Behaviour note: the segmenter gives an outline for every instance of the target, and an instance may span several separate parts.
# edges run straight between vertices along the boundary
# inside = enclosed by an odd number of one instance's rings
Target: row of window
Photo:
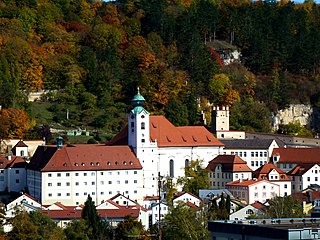
[[[63,175],[67,177],[71,176],[70,175],[70,173],[65,173],[65,175],[64,174],[60,173],[54,174],[50,173],[49,172],[48,177],[54,177],[54,175],[57,177],[62,177],[62,175]],[[78,173],[74,173],[75,176],[80,176],[80,175],[84,176],[88,176],[88,173],[86,172],[81,173],[83,174]],[[121,175],[121,173],[122,172],[118,171],[117,170],[116,175]],[[91,172],[91,176],[95,176],[96,173],[95,172]],[[125,175],[129,175],[129,171],[125,171]],[[112,172],[108,172],[108,175],[112,175],[114,173]],[[101,177],[103,174],[104,176],[104,172],[100,172]],[[137,174],[137,171],[134,171],[134,174]]]
[[[251,157],[266,157],[268,156],[268,152],[266,151],[251,151]],[[241,152],[243,151],[238,152],[238,151],[233,152],[232,150],[231,154],[233,154],[237,155],[241,157],[247,157],[247,152]]]
[[[129,180],[125,180],[124,182],[125,184],[129,184]],[[61,182],[57,182],[57,186],[62,186]],[[137,180],[133,180],[133,183],[136,184],[139,182]],[[78,186],[81,184],[79,182],[75,182],[75,185]],[[53,186],[53,183],[48,183],[49,188],[50,187]],[[97,183],[93,181],[92,180],[91,185],[95,185]],[[87,186],[88,184],[88,182],[83,182],[83,185]],[[100,185],[104,185],[104,181],[100,181]],[[66,186],[70,186],[70,182],[66,182]],[[117,180],[116,183],[119,184],[121,183],[120,180]],[[112,184],[112,181],[108,181],[108,184]]]
[[[19,174],[20,172],[20,170],[16,169],[15,172],[15,174]],[[3,174],[4,172],[3,168],[1,171],[0,169],[0,173]]]
[[[263,165],[267,163],[267,161],[251,161],[251,167],[255,167],[254,166],[258,167]]]
[[[141,122],[141,129],[144,130],[145,128],[145,122]],[[131,122],[131,128],[134,128],[134,122]]]
[[[97,194],[95,192],[87,193],[89,192],[85,192],[84,191],[83,196],[87,196],[89,194],[93,196]],[[56,197],[62,197],[62,193],[58,193],[57,192]],[[48,197],[53,197],[53,193],[48,193]],[[65,196],[70,197],[71,195],[70,193],[66,193]],[[75,193],[75,196],[79,197],[80,195],[80,193]],[[111,195],[114,193],[111,191],[109,191],[108,194]],[[100,195],[104,195],[106,193],[104,192],[100,192]],[[136,194],[137,194],[137,190],[134,190],[133,193]],[[125,194],[129,194],[129,191],[125,191]],[[117,193],[120,193],[120,191],[117,191]]]
[[[307,181],[310,181],[311,179],[311,177],[307,177]],[[315,181],[318,181],[318,177],[315,177]]]

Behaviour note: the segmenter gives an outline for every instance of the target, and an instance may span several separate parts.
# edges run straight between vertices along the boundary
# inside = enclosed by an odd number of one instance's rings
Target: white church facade
[[[190,126],[176,127],[167,119],[163,116],[150,116],[149,112],[143,108],[145,98],[138,92],[132,100],[132,104],[133,108],[128,115],[128,126],[110,141],[108,145],[117,145],[126,144],[133,149],[143,168],[144,183],[144,187],[146,195],[157,195],[158,174],[163,177],[169,177],[175,182],[178,177],[184,176],[184,172],[185,166],[189,164],[191,160],[198,160],[202,161],[203,167],[207,167],[208,162],[223,152],[224,144],[217,140],[212,133],[207,130],[204,126]]]

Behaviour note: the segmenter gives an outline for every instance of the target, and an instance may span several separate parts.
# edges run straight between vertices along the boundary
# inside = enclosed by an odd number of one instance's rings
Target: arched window
[[[24,150],[21,150],[20,152],[20,156],[24,156]]]
[[[145,122],[141,122],[141,129],[145,129]]]
[[[253,215],[251,214],[255,214],[254,213],[252,209],[248,209],[246,212],[246,214]]]
[[[174,161],[171,159],[169,163],[169,173],[170,177],[172,177],[173,179],[174,175]]]
[[[191,164],[190,163],[189,159],[185,159],[185,167],[187,167]]]

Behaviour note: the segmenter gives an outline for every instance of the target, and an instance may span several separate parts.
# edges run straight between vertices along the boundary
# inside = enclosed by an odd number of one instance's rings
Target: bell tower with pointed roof
[[[150,141],[149,116],[150,116],[149,112],[145,110],[143,106],[145,101],[144,97],[140,94],[139,88],[138,87],[137,92],[137,94],[132,98],[131,103],[133,108],[130,112],[128,116],[128,143],[133,149],[137,156],[139,155],[139,148],[144,147],[146,147],[150,145]]]

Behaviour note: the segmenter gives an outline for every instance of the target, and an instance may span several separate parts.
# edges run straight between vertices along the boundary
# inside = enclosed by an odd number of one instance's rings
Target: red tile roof
[[[8,158],[3,156],[0,156],[0,167],[1,169],[12,168],[25,168],[27,164],[23,158],[17,156],[11,155],[11,160],[8,160]]]
[[[305,173],[316,164],[300,164],[296,166],[286,174],[293,176],[301,176]]]
[[[158,147],[184,146],[224,146],[224,144],[214,137],[214,135],[207,130],[204,126],[191,126],[177,127],[173,125],[170,121],[163,116],[150,116],[150,141],[157,141]],[[128,145],[128,131],[126,126],[121,132],[108,142],[107,145]]]
[[[96,144],[80,144],[78,145],[63,146],[59,151],[56,147],[39,146],[30,162],[30,168],[45,171],[75,171],[106,170],[143,169],[138,159],[133,152],[128,146],[109,146]]]
[[[287,176],[285,172],[284,172],[273,164],[274,163],[266,163],[253,172],[253,177],[259,179],[259,180],[266,179],[267,179],[270,181],[290,181],[289,177]],[[279,174],[279,179],[276,180],[272,179],[268,179],[268,178],[268,174],[273,170],[276,170]]]
[[[261,181],[263,180],[255,180],[251,179],[251,180],[244,179],[242,180],[238,180],[231,182],[227,183],[226,186],[237,186],[246,187]]]
[[[138,204],[134,206],[121,206],[118,204],[109,199],[107,201],[117,207],[116,209],[97,209],[97,211],[100,216],[101,217],[109,219],[113,219],[114,218],[118,219],[122,219],[128,215],[130,215],[136,218],[138,218],[139,217],[140,211],[145,211],[147,210]],[[65,206],[59,202],[53,203],[61,208],[62,209],[54,210],[41,210],[42,213],[47,215],[52,219],[58,220],[59,219],[77,219],[81,218],[81,215],[82,209],[77,209],[80,207],[76,206]]]
[[[257,209],[264,211],[266,208],[266,206],[260,202],[258,201],[256,201],[250,205]]]
[[[279,161],[279,163],[320,163],[320,148],[275,148],[273,151],[272,156],[276,154],[280,156]]]
[[[218,164],[221,164],[222,166],[222,171],[227,172],[252,172],[252,171],[248,166],[246,162],[237,155],[218,155],[217,157],[210,161],[206,169],[209,170],[214,171],[214,170]]]
[[[176,127],[167,119],[163,116],[150,116],[150,137],[151,141],[157,141],[159,147],[182,146],[225,146],[221,142],[214,137],[213,134],[208,131],[205,127],[201,126],[194,126]]]

